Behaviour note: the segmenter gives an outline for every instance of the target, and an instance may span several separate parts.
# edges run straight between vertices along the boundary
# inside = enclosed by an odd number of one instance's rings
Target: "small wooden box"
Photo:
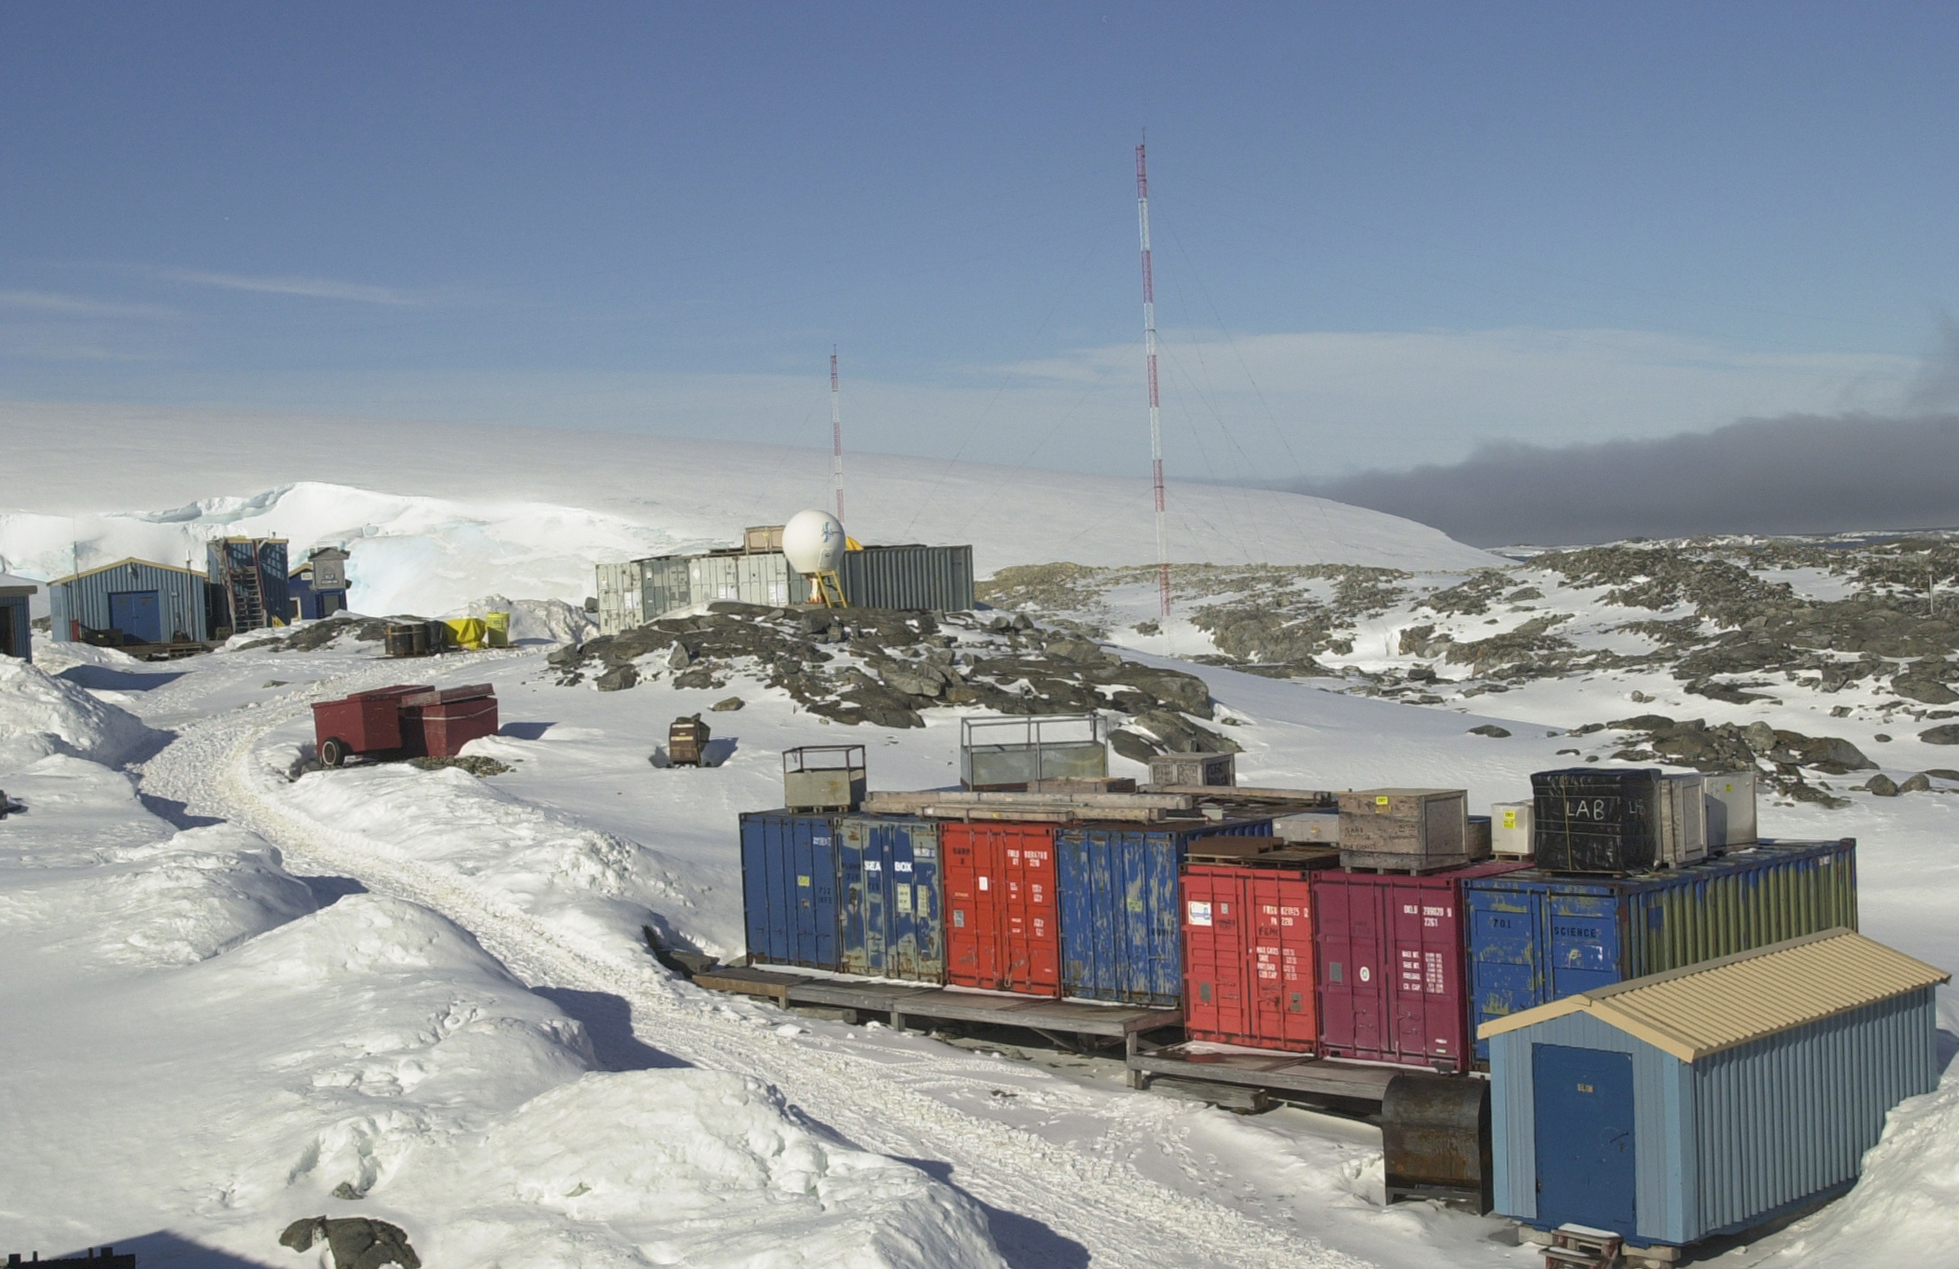
[[[1157,754],[1149,759],[1151,785],[1169,786],[1235,787],[1235,755],[1230,753],[1190,752]]]
[[[703,765],[703,755],[711,737],[710,728],[696,716],[677,718],[670,726],[668,746],[669,761],[673,765]]]
[[[1467,819],[1465,789],[1388,788],[1339,793],[1341,858],[1343,867],[1417,871],[1428,871],[1475,862]]]

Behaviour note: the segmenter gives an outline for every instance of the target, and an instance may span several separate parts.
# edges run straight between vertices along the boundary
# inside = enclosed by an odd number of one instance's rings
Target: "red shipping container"
[[[1186,1032],[1191,1038],[1296,1052],[1313,1052],[1317,1036],[1315,953],[1310,886],[1311,870],[1194,864],[1186,866],[1183,881],[1183,913]]]
[[[1043,996],[1060,996],[1058,915],[1055,896],[1054,825],[948,822],[941,828],[947,973],[953,984]]]
[[[1311,883],[1319,963],[1320,1054],[1463,1071],[1468,1071],[1473,1053],[1461,881],[1528,868],[1526,861],[1500,861],[1421,876],[1323,871]]]

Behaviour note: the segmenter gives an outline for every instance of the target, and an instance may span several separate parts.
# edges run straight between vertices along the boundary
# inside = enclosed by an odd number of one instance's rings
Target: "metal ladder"
[[[234,632],[262,628],[266,626],[262,580],[260,572],[259,545],[253,542],[251,549],[251,566],[247,568],[234,567],[228,543],[223,546],[228,584],[228,593],[231,603]]]
[[[817,596],[825,607],[847,608],[848,606],[843,594],[838,574],[834,572],[824,572],[813,575]]]

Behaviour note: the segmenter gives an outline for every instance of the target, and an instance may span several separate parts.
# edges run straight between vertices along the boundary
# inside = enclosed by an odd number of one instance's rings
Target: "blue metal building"
[[[1178,825],[1093,824],[1064,827],[1056,833],[1055,851],[1064,995],[1158,1007],[1173,1007],[1181,1003],[1183,987],[1180,875],[1190,841],[1214,835],[1267,836],[1273,830],[1269,817]]]
[[[347,551],[329,547],[309,551],[306,559],[291,570],[287,580],[288,620],[319,620],[346,609],[348,585],[346,563],[349,557]]]
[[[1686,1245],[1717,1234],[1737,1233],[1823,1199],[1854,1184],[1864,1152],[1880,1139],[1888,1112],[1903,1099],[1931,1091],[1938,1083],[1936,986],[1951,976],[1849,930],[1838,929],[1598,989],[1486,1023],[1477,1032],[1490,1047],[1496,1212],[1542,1230],[1571,1222],[1620,1234],[1633,1246]]]
[[[129,558],[48,582],[52,636],[56,641],[128,644],[204,641],[211,638],[211,587],[203,575],[186,568]]]
[[[31,661],[31,618],[29,597],[39,589],[38,584],[28,579],[0,573],[0,654]]]

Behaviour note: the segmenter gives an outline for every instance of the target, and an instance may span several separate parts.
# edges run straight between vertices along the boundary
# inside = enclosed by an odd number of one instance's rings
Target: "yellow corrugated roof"
[[[1580,1011],[1688,1062],[1773,1034],[1948,980],[1952,975],[1847,929],[1833,930],[1583,993],[1483,1024],[1477,1036],[1486,1038]]]

